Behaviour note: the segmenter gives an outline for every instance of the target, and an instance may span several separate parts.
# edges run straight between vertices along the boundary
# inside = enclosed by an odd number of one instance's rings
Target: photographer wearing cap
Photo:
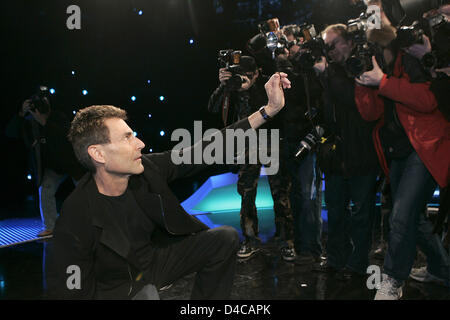
[[[349,77],[345,69],[345,62],[351,55],[354,48],[353,40],[347,32],[347,26],[342,24],[335,24],[327,27],[322,33],[322,37],[326,45],[328,56],[315,64],[314,68],[319,75],[324,89],[324,97],[323,118],[325,123],[334,136],[334,141],[322,145],[319,152],[319,165],[325,174],[325,199],[328,211],[328,225],[327,262],[322,264],[317,270],[322,271],[344,271],[343,275],[350,278],[353,273],[365,274],[368,264],[368,255],[371,248],[372,219],[375,208],[375,191],[376,181],[379,169],[371,134],[374,123],[367,122],[361,117],[355,104],[355,88],[354,79]],[[353,205],[350,213],[348,208],[352,199]]]
[[[71,146],[67,138],[67,134],[70,123],[66,116],[52,105],[48,93],[47,87],[40,86],[38,92],[28,99],[24,101],[18,115],[20,116],[11,121],[10,129],[16,131],[31,151],[30,155],[32,159],[31,164],[33,168],[36,183],[39,189],[39,201],[41,217],[45,228],[37,235],[40,237],[51,236],[53,231],[57,215],[56,192],[63,181],[70,175],[75,182],[81,177],[84,171],[77,162]]]
[[[373,69],[362,74],[356,81],[356,104],[363,118],[369,121],[379,120],[374,130],[373,137],[380,164],[386,175],[390,180],[393,202],[393,206],[391,214],[388,247],[384,261],[384,270],[385,276],[375,297],[376,300],[396,300],[402,298],[402,289],[404,282],[409,276],[423,282],[435,282],[449,286],[450,260],[437,235],[433,235],[433,226],[425,215],[426,206],[438,184],[442,188],[448,186],[450,181],[450,124],[439,109],[437,100],[430,88],[430,78],[415,53],[425,50],[429,45],[428,39],[424,37],[422,45],[403,47],[397,33],[397,38],[384,48],[384,56],[387,63],[383,70],[373,57]],[[416,245],[427,257],[427,268],[412,269],[416,255]]]
[[[208,109],[211,113],[221,114],[224,127],[232,122],[246,117],[257,110],[266,103],[267,98],[264,93],[264,85],[265,78],[257,66],[254,58],[249,56],[241,56],[238,71],[243,80],[240,87],[230,88],[229,82],[233,74],[225,68],[219,69],[219,87],[214,91],[209,100]],[[258,251],[258,245],[261,241],[258,237],[259,230],[256,203],[257,186],[262,164],[245,164],[240,166],[237,187],[242,199],[240,215],[242,232],[245,238],[237,255],[241,258],[248,258]],[[281,249],[282,258],[288,261],[293,261],[295,257],[293,239],[294,235],[293,228],[293,217],[289,199],[290,183],[283,154],[283,144],[280,140],[280,160],[279,171],[274,175],[267,175],[270,186],[274,204],[276,232],[275,236],[286,242]],[[279,119],[281,115],[278,116],[263,127],[270,129],[280,129]]]

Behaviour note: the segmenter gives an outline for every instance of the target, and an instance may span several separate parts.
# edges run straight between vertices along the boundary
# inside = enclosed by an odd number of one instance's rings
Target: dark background
[[[211,127],[220,128],[220,123],[217,117],[209,115],[206,111],[209,96],[219,83],[217,73],[217,54],[220,49],[237,49],[247,53],[245,49],[246,42],[258,32],[257,24],[272,17],[278,17],[281,25],[306,22],[314,23],[318,32],[327,24],[346,21],[359,15],[360,9],[352,5],[350,0],[263,0],[259,1],[201,0],[93,0],[87,1],[43,0],[1,0],[2,26],[2,115],[0,119],[2,160],[1,164],[4,171],[2,178],[1,206],[6,207],[36,195],[37,189],[33,180],[26,179],[29,172],[27,151],[22,140],[5,136],[5,126],[21,106],[23,101],[36,91],[37,86],[43,84],[56,90],[51,97],[53,105],[67,114],[72,120],[74,111],[93,104],[111,104],[127,110],[131,127],[146,144],[145,152],[152,148],[154,152],[167,150],[177,143],[170,141],[171,132],[177,128],[186,128],[193,131],[193,120],[203,120],[203,131]],[[74,3],[81,8],[81,30],[70,30],[65,26],[69,15],[65,10]],[[213,172],[209,171],[202,177],[197,177],[196,187]],[[62,192],[62,198],[74,187],[70,182]],[[180,198],[188,196],[193,190],[187,190]],[[166,132],[165,137],[158,134],[162,129]],[[88,95],[82,95],[82,89],[88,90]],[[161,95],[165,97],[164,101],[158,100]],[[136,101],[131,101],[131,96],[136,96]]]

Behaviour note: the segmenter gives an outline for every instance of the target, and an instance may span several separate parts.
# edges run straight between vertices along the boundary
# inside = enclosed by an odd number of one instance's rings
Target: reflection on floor
[[[265,234],[266,241],[256,255],[248,260],[238,262],[231,299],[236,300],[341,300],[372,300],[376,291],[367,289],[366,282],[368,277],[361,277],[344,280],[336,274],[329,274],[313,271],[313,265],[299,266],[283,261],[279,253],[279,245],[270,237],[274,230],[272,227],[271,234]],[[51,246],[53,240],[37,241],[0,249],[0,300],[7,299],[46,299],[47,293],[45,277],[45,258],[47,249]],[[448,288],[432,284],[423,284],[412,280],[408,280],[404,289],[403,299],[409,300],[428,299],[446,300],[450,299],[450,293]],[[170,288],[160,291],[160,298],[164,300],[181,299],[189,299],[190,292],[193,284],[194,273],[175,282]],[[372,256],[371,263],[382,266],[382,260]],[[424,258],[419,254],[416,265],[424,265]]]
[[[245,261],[238,261],[231,299],[236,300],[339,300],[343,299],[352,300],[372,300],[376,292],[367,288],[366,282],[368,276],[354,278],[343,280],[341,275],[322,273],[313,270],[313,265],[300,266],[286,262],[280,257],[280,244],[273,240],[274,229],[274,218],[270,203],[262,202],[258,209],[260,236],[262,242],[261,249],[256,255]],[[7,299],[46,299],[48,294],[46,286],[45,267],[46,255],[52,244],[52,239],[46,239],[0,248],[0,300]],[[228,207],[224,210],[211,213],[204,213],[212,198],[205,198],[206,193],[199,192],[196,199],[192,199],[191,208],[198,211],[192,213],[212,227],[223,225],[230,225],[237,229],[242,237],[240,229],[239,210]],[[412,280],[408,280],[403,292],[403,299],[409,300],[426,299],[450,300],[450,289],[432,284],[423,284]],[[2,216],[14,219],[0,221],[5,226],[11,222],[17,223],[21,213],[26,213],[23,221],[31,222],[28,236],[34,239],[36,232],[35,228],[39,221],[39,214],[36,210],[36,205],[32,203],[26,203],[16,208],[2,209]],[[165,300],[182,299],[188,299],[193,284],[194,273],[176,281],[170,288],[160,291],[160,297]],[[372,254],[370,263],[379,266],[383,265],[382,257]],[[325,243],[327,237],[326,210],[321,214],[324,218],[323,239]],[[416,262],[416,266],[421,266],[425,264],[425,258],[419,253]],[[260,194],[268,194],[267,186],[263,180],[259,187],[264,190]],[[202,203],[199,199],[207,200]],[[196,205],[200,203],[203,207]]]

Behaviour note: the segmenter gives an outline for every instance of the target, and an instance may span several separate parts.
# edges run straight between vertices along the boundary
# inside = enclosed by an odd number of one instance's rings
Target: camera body
[[[289,47],[295,44],[299,46],[300,48],[299,52],[292,59],[294,64],[300,73],[301,72],[307,70],[311,70],[316,62],[320,60],[321,56],[326,56],[325,45],[322,38],[317,35],[314,25],[305,23],[297,27],[296,33],[293,33],[297,40],[291,41],[295,43],[289,43]]]
[[[351,77],[357,77],[365,72],[373,69],[372,56],[375,56],[380,67],[383,68],[382,49],[374,43],[368,41],[366,33],[371,23],[370,20],[370,15],[363,11],[358,19],[352,19],[347,22],[347,33],[352,40],[355,46],[353,53],[345,62],[347,74]]]
[[[220,50],[218,55],[218,59],[220,67],[223,68],[232,73],[231,78],[226,81],[225,88],[230,91],[235,91],[241,88],[243,81],[244,83],[243,76],[243,71],[240,64],[242,53],[240,50],[227,49],[225,50]]]
[[[47,87],[45,86],[39,86],[37,92],[30,97],[31,102],[30,103],[30,110],[34,112],[38,111],[39,113],[43,114],[47,114],[50,110],[49,92]]]
[[[438,68],[447,67],[450,63],[450,25],[442,14],[437,14],[426,18],[414,21],[410,26],[402,26],[398,28],[396,41],[400,48],[405,48],[418,43],[423,43],[423,35],[425,34],[429,36],[432,44],[432,52],[428,53],[423,57],[421,62],[425,68]]]

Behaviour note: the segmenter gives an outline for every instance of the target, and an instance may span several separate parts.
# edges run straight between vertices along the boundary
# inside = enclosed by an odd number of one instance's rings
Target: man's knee
[[[230,226],[222,226],[220,227],[209,230],[213,232],[215,236],[218,241],[219,241],[224,245],[231,248],[231,249],[236,250],[239,248],[239,235],[236,229]]]

